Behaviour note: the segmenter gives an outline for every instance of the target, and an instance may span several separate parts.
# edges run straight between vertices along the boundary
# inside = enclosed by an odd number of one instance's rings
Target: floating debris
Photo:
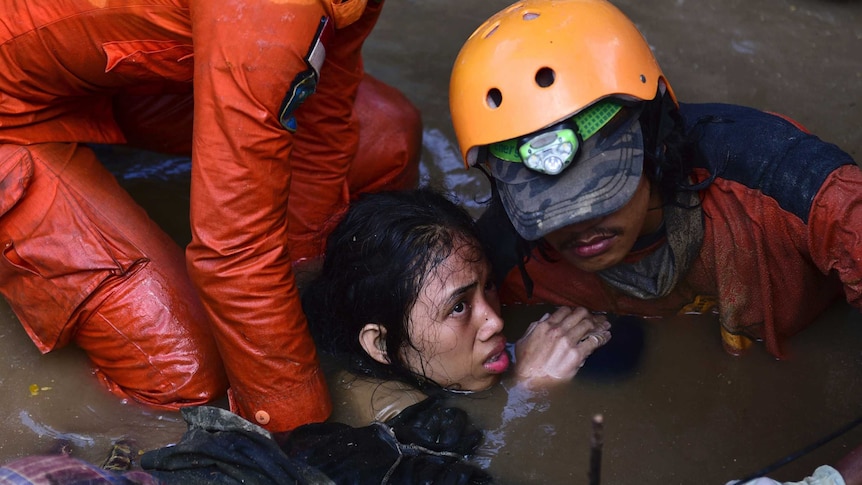
[[[30,394],[31,396],[35,396],[41,393],[39,392],[52,390],[52,387],[44,386],[40,386],[36,384],[31,384],[29,387]]]

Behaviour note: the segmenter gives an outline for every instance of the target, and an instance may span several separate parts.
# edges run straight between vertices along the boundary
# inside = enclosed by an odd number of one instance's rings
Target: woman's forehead
[[[488,263],[477,243],[459,243],[455,248],[445,259],[429,271],[424,283],[425,289],[432,289],[441,290],[448,295],[464,287],[475,284],[488,273]]]

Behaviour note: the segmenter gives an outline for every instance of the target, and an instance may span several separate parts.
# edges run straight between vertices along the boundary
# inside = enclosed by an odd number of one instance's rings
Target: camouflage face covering
[[[512,163],[489,155],[488,166],[491,173],[496,180],[505,210],[518,233],[527,240],[536,240],[555,230],[568,225],[603,216],[617,211],[627,203],[636,191],[643,170],[643,139],[639,120],[634,116],[607,137],[592,136],[583,145],[580,156],[566,169],[558,175],[547,175],[530,170],[521,163]]]
[[[597,273],[605,282],[628,295],[643,299],[654,299],[666,296],[675,288],[678,282],[689,270],[693,261],[700,252],[704,234],[702,208],[699,203],[699,193],[693,192],[681,192],[676,195],[677,203],[665,205],[663,210],[666,238],[666,242],[644,257],[633,263],[621,263]]]

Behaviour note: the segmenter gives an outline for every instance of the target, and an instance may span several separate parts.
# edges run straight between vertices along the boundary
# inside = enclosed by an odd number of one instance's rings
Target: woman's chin
[[[486,391],[490,389],[500,382],[502,375],[496,374],[486,373],[484,377],[480,378],[472,378],[469,383],[450,384],[442,387],[451,392],[458,393],[470,393]]]
[[[466,391],[473,392],[479,392],[489,390],[500,382],[502,375],[494,373],[489,373],[486,378],[472,386],[470,386],[470,389],[465,389]]]

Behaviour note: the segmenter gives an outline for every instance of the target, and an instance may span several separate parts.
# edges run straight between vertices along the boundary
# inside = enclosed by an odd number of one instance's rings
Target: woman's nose
[[[480,340],[488,340],[502,331],[504,326],[504,323],[502,318],[492,306],[486,302],[484,306],[484,313],[481,317],[480,328],[478,336]]]

